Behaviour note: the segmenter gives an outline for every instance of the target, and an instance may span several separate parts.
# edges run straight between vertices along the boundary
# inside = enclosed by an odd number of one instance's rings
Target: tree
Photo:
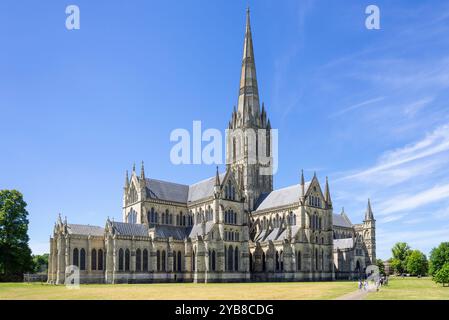
[[[46,254],[40,255],[33,255],[33,266],[34,270],[32,270],[36,273],[42,272],[46,272],[48,268],[48,261],[49,255],[47,252]]]
[[[436,248],[432,249],[431,253],[430,254],[430,261],[429,272],[433,277],[445,264],[449,263],[449,242],[443,242]]]
[[[33,267],[31,251],[28,245],[29,238],[27,233],[29,223],[27,219],[28,213],[26,210],[26,204],[21,193],[16,190],[0,190],[0,280],[4,280],[8,281],[15,280],[21,280],[24,272],[32,271]]]
[[[405,272],[406,272],[406,261],[411,251],[410,248],[407,243],[403,242],[398,242],[393,246],[392,250],[393,258],[391,264],[392,268],[394,269],[397,274],[401,274]]]
[[[406,260],[406,270],[411,274],[416,276],[417,275],[426,275],[428,270],[428,264],[426,256],[421,251],[417,250],[413,250],[409,255]]]
[[[377,259],[376,262],[377,267],[379,268],[379,272],[381,275],[385,275],[385,266],[383,260],[379,259]]]
[[[447,284],[449,284],[449,263],[447,263],[437,271],[434,276],[433,279],[436,283],[440,283],[444,286]]]

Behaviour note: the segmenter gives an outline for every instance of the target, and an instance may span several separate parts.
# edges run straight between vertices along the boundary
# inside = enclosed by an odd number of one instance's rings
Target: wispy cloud
[[[335,117],[340,116],[346,113],[360,108],[365,106],[373,104],[377,102],[379,102],[385,99],[385,97],[378,97],[376,98],[367,100],[356,104],[345,108],[337,112],[330,115],[329,117],[331,118]]]
[[[386,152],[381,156],[377,164],[372,167],[346,176],[340,179],[345,180],[357,179],[360,180],[368,180],[372,177],[381,172],[386,172],[391,169],[400,167],[414,161],[430,157],[439,153],[444,152],[449,150],[449,124],[445,124],[437,128],[429,134],[427,134],[425,138],[401,148],[396,149],[392,151]],[[411,171],[407,172],[408,178],[420,173],[422,169],[428,168],[428,164],[419,164],[414,168],[415,172]],[[449,159],[443,157],[442,161],[449,162]],[[390,171],[387,176],[392,176]],[[400,173],[400,170],[395,172]]]
[[[380,208],[379,215],[383,215],[415,209],[423,206],[427,204],[434,203],[440,200],[449,198],[449,183],[444,185],[439,185],[424,191],[418,193],[414,195],[407,194],[399,195],[384,202]]]
[[[428,97],[421,99],[410,104],[405,107],[404,110],[405,115],[409,116],[413,116],[430,103],[434,101],[434,98],[432,97]]]

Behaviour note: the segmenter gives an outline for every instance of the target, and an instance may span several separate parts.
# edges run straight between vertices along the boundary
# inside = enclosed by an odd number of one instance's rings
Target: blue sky
[[[0,152],[0,188],[16,188],[24,194],[30,216],[30,245],[35,253],[48,252],[48,240],[58,212],[67,215],[69,222],[103,225],[107,215],[120,220],[124,171],[144,159],[147,176],[183,183],[192,183],[214,174],[214,165],[171,165],[169,132],[177,128],[191,129],[193,120],[202,120],[203,127],[224,130],[237,99],[244,30],[246,1],[84,1],[35,1],[9,0],[0,2],[0,134],[2,141]],[[279,129],[279,169],[275,179],[276,188],[298,183],[301,167],[309,178],[316,172],[322,182],[328,174],[336,212],[343,206],[354,223],[362,220],[369,196],[377,222],[378,256],[388,259],[391,246],[398,241],[407,241],[411,246],[427,253],[440,242],[449,240],[449,40],[449,4],[445,1],[293,1],[250,1],[255,54],[261,100],[265,103],[273,127]],[[65,7],[77,3],[81,12],[81,30],[68,31],[65,27]],[[366,30],[365,25],[365,7],[372,3],[381,9],[381,30]]]

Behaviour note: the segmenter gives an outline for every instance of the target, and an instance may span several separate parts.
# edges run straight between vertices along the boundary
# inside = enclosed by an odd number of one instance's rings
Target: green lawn
[[[168,299],[181,300],[204,299],[226,299],[231,300],[254,299],[333,299],[355,290],[358,285],[354,282],[286,282],[282,283],[225,283],[195,284],[191,283],[181,284],[136,284],[130,285],[126,284],[114,285],[81,285],[79,290],[59,286],[33,283],[0,283],[0,299],[108,299]]]
[[[379,292],[369,293],[366,298],[370,300],[449,300],[449,287],[443,287],[440,285],[435,283],[428,277],[419,279],[412,277],[402,278],[390,277],[389,285],[386,287],[382,287]]]

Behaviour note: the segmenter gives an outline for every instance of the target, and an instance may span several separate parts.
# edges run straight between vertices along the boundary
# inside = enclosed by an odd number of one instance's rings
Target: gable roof
[[[172,237],[177,240],[183,240],[187,238],[191,227],[184,227],[165,225],[155,225],[154,228],[156,237],[163,238],[168,238]]]
[[[170,182],[154,179],[146,178],[147,198],[163,200],[173,202],[183,203],[192,202],[211,197],[213,194],[216,176],[211,177],[191,185],[187,185]],[[221,182],[225,176],[226,173],[221,173],[219,176]]]
[[[291,186],[276,190],[272,191],[269,193],[262,194],[258,201],[259,204],[257,206],[256,211],[266,210],[267,209],[289,205],[299,202],[301,194],[301,184],[297,184]],[[305,183],[305,193],[310,186],[310,181]]]
[[[189,186],[188,195],[188,202],[192,202],[206,198],[211,197],[213,194],[215,184],[216,176],[214,176],[196,183]],[[226,173],[222,173],[218,175],[220,180],[222,183],[226,174]]]
[[[111,222],[113,227],[115,231],[118,235],[131,236],[136,236],[147,237],[149,236],[148,229],[147,225],[143,224],[126,223],[122,222],[117,222],[113,221],[115,222]]]
[[[334,212],[333,217],[333,225],[336,226],[343,227],[352,228],[352,224],[348,217],[346,215],[340,214],[335,214]]]
[[[69,234],[80,235],[104,236],[104,228],[97,226],[88,225],[76,224],[67,224],[67,229]]]
[[[200,222],[199,224],[195,224],[192,228],[189,233],[189,237],[192,238],[193,238],[199,235],[202,235],[202,225]],[[204,224],[206,224],[205,229],[205,234],[208,234],[212,229],[215,224],[213,221],[208,221]]]
[[[188,194],[189,186],[181,184],[175,183],[159,180],[147,178],[146,181],[147,194],[147,198],[150,198],[162,200],[174,202],[187,203]]]

